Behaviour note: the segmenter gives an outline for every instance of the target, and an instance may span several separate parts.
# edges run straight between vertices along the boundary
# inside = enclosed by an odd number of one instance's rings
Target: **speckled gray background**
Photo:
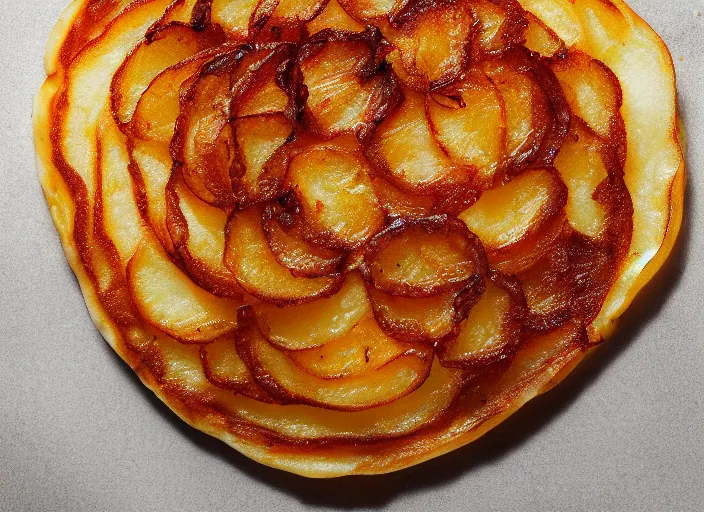
[[[672,51],[678,74],[680,101],[689,138],[686,222],[672,259],[629,312],[618,335],[578,368],[559,388],[536,400],[475,444],[410,470],[382,477],[311,481],[257,465],[182,423],[145,389],[102,339],[88,317],[79,289],[65,260],[36,177],[30,122],[32,98],[44,77],[41,61],[45,41],[66,0],[0,0],[0,379],[0,511],[154,511],[266,510],[271,512],[322,509],[569,511],[575,510],[704,511],[704,271],[704,213],[702,209],[704,151],[704,1],[631,0],[631,5],[662,35]]]

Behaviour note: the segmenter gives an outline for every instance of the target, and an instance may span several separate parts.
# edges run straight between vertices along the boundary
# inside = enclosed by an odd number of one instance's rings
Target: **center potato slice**
[[[259,385],[277,400],[287,403],[303,403],[336,410],[353,411],[376,407],[395,400],[413,391],[421,385],[429,374],[433,358],[432,349],[413,348],[388,362],[376,370],[364,375],[329,379],[315,377],[298,367],[286,354],[281,352],[267,341],[258,328],[253,318],[247,318],[247,309],[239,317],[241,325],[236,334],[237,350]]]
[[[362,245],[384,225],[384,215],[370,181],[368,164],[362,156],[354,152],[328,147],[310,149],[298,155],[292,160],[289,168],[288,183],[300,204],[302,217],[307,229],[308,238],[323,242],[332,248],[352,250]]]
[[[289,270],[279,264],[269,248],[262,226],[262,210],[258,207],[253,207],[243,211],[234,213],[226,228],[226,242],[224,260],[225,264],[235,276],[242,287],[249,293],[260,299],[282,305],[309,302],[319,297],[333,293],[342,283],[339,277],[322,277],[316,278],[294,277]]]
[[[367,280],[377,289],[390,294],[414,297],[428,297],[467,281],[476,276],[483,276],[487,271],[486,258],[481,243],[475,235],[467,230],[466,226],[456,219],[443,215],[430,217],[399,219],[375,237],[366,248],[362,270]]]
[[[330,297],[322,298],[310,303],[281,308],[271,304],[262,303],[252,306],[262,331],[270,342],[286,350],[301,350],[321,346],[348,333],[370,310],[368,298],[363,281],[358,273],[352,273],[347,276],[341,289]]]

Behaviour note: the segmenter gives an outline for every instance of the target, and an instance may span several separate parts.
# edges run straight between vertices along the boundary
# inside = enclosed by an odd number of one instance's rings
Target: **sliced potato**
[[[419,387],[428,376],[433,358],[431,349],[414,348],[388,362],[376,370],[364,375],[329,379],[318,378],[299,368],[289,357],[272,346],[261,333],[252,318],[250,325],[245,323],[244,315],[240,315],[240,322],[244,325],[236,332],[237,350],[259,385],[275,398],[285,403],[303,403],[336,410],[353,411],[376,407],[398,399]]]
[[[260,208],[253,207],[247,210],[235,213],[228,223],[226,230],[226,242],[224,260],[225,264],[236,277],[241,286],[249,293],[260,299],[282,305],[309,302],[319,297],[331,294],[342,284],[338,277],[323,277],[315,278],[295,277],[284,267],[279,264],[271,252],[262,228],[262,212]]]
[[[319,347],[289,352],[289,357],[299,368],[316,377],[326,379],[355,376],[366,374],[379,368],[390,361],[400,356],[409,349],[409,345],[400,342],[390,337],[383,332],[372,316],[367,314],[347,333]]]
[[[303,221],[308,229],[310,239],[323,242],[331,248],[350,249],[358,248],[380,229],[384,222],[383,212],[374,193],[369,177],[369,168],[363,157],[352,152],[326,147],[310,149],[298,155],[292,160],[289,168],[288,185],[292,189],[300,204]]]
[[[188,342],[209,342],[237,328],[237,309],[242,303],[235,300],[219,298],[200,288],[170,260],[158,243],[153,239],[148,237],[143,240],[130,260],[127,269],[127,279],[134,302],[146,320],[157,328],[175,338]]]
[[[428,297],[467,281],[478,275],[483,276],[486,271],[486,259],[480,240],[467,230],[465,225],[453,218],[442,215],[432,217],[401,219],[394,222],[386,229],[377,235],[365,249],[365,261],[361,268],[367,280],[377,289],[393,295],[401,295],[413,297]]]
[[[253,307],[262,331],[270,342],[284,349],[291,350],[301,350],[321,346],[348,333],[370,310],[367,294],[364,284],[358,273],[352,273],[347,276],[341,289],[333,295],[305,304],[281,308],[271,304],[261,303]]]

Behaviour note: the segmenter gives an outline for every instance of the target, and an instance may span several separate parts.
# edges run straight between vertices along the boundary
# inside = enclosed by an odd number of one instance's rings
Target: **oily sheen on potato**
[[[75,0],[65,11],[50,38],[46,56],[47,79],[35,99],[34,126],[41,182],[66,255],[80,282],[90,313],[107,341],[153,391],[184,420],[261,463],[310,477],[385,473],[414,465],[471,442],[560,380],[613,331],[616,320],[669,255],[683,216],[684,163],[678,137],[674,71],[664,42],[621,0]]]

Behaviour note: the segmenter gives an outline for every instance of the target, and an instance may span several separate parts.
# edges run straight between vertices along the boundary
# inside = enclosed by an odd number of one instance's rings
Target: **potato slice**
[[[326,29],[343,30],[353,32],[361,32],[365,27],[353,18],[342,8],[337,0],[329,0],[325,7],[320,14],[307,23],[307,30],[309,35],[313,35]]]
[[[270,205],[266,207],[263,219],[263,228],[270,248],[277,261],[291,272],[295,277],[318,277],[340,273],[343,269],[346,253],[307,242],[302,234],[301,219],[274,205]]]
[[[622,103],[622,93],[618,80],[612,71],[601,62],[577,51],[570,51],[564,59],[555,60],[551,67],[563,89],[566,99],[574,113],[587,123],[589,127],[602,137],[624,136],[621,132],[623,124],[620,111]]]
[[[416,348],[409,350],[370,373],[357,376],[326,379],[315,377],[299,368],[289,357],[272,346],[261,333],[251,315],[248,319],[245,309],[239,318],[240,326],[236,334],[237,350],[259,385],[263,387],[269,395],[285,403],[303,403],[336,410],[351,411],[366,409],[379,406],[398,399],[419,387],[428,376],[433,358],[432,350]]]
[[[146,237],[141,243],[130,260],[127,269],[127,278],[133,300],[141,313],[148,322],[162,331],[179,340],[198,343],[211,341],[237,328],[237,309],[242,303],[235,300],[219,298],[200,288],[170,260],[161,247],[154,239]]]
[[[273,199],[277,194],[284,177],[282,173],[266,172],[265,164],[288,139],[293,129],[292,123],[281,113],[259,115],[236,119],[233,124],[241,167],[240,174],[237,178],[235,194],[240,207],[255,203]]]
[[[373,32],[357,34],[333,33],[326,32],[319,34],[300,50],[299,58],[302,81],[307,93],[307,97],[304,109],[304,121],[306,128],[325,137],[331,138],[344,133],[353,133],[361,139],[367,136],[370,131],[398,99],[398,85],[393,76],[379,69],[380,65],[378,61],[381,42]]]
[[[525,47],[532,51],[539,53],[543,57],[552,57],[566,51],[565,43],[557,36],[554,31],[547,26],[538,18],[530,13],[525,13],[525,17],[528,22],[525,32]]]
[[[456,301],[458,297],[458,290],[450,290],[428,297],[407,297],[391,295],[369,287],[369,295],[376,320],[381,328],[391,337],[406,342],[433,342],[441,339],[451,333],[460,320]]]
[[[212,4],[210,9],[209,16],[211,22],[220,26],[227,34],[230,39],[243,40],[252,36],[264,25],[273,12],[278,2],[277,0],[211,0]]]
[[[521,10],[511,0],[505,1],[474,0],[468,5],[479,24],[475,44],[479,54],[499,54],[515,46],[523,43],[525,39],[525,28],[527,23]]]
[[[339,0],[340,4],[344,10],[361,23],[391,17],[401,9],[409,0]]]
[[[423,95],[409,90],[404,90],[405,100],[396,112],[387,117],[375,130],[367,154],[372,161],[398,186],[408,191],[424,191],[436,189],[451,181],[459,181],[452,175],[464,175],[464,181],[468,181],[471,175],[465,169],[463,174],[445,154],[432,136],[430,126],[425,114],[425,100]]]
[[[398,29],[382,28],[385,36],[400,52],[401,61],[407,74],[415,78],[414,83],[420,84],[421,90],[426,91],[433,86],[450,82],[460,75],[469,63],[470,43],[473,34],[474,18],[471,11],[461,4],[440,4],[434,9],[423,9],[424,3],[419,3],[416,9],[412,7],[403,13],[403,21],[397,20],[395,25],[400,25]]]
[[[119,125],[129,123],[141,97],[156,77],[166,69],[190,57],[206,47],[217,43],[217,39],[213,35],[209,37],[195,31],[190,27],[178,24],[173,24],[159,29],[133,50],[128,58],[124,60],[122,64],[114,76],[111,88],[111,96],[113,113]]]
[[[432,131],[437,141],[456,163],[479,169],[477,180],[481,183],[490,182],[503,156],[506,137],[506,111],[499,91],[481,71],[475,69],[465,75],[461,81],[428,96],[426,100],[426,110]]]
[[[180,111],[175,130],[175,136],[171,146],[173,160],[182,164],[182,171],[185,182],[197,197],[209,204],[216,206],[227,206],[233,204],[234,198],[229,170],[236,158],[234,135],[229,121],[230,113],[230,75],[228,69],[228,59],[219,58],[213,65],[216,69],[211,73],[201,73],[181,96],[180,103]]]
[[[270,23],[277,25],[293,25],[297,23],[307,22],[315,17],[323,10],[328,0],[279,0],[270,18]]]
[[[602,156],[603,146],[598,137],[581,122],[573,119],[570,131],[555,160],[555,165],[568,189],[568,195],[565,209],[570,225],[579,232],[591,237],[596,237],[602,232],[606,224],[607,210],[594,198],[597,188],[608,176],[608,172]]]
[[[439,356],[443,365],[453,367],[476,368],[501,361],[512,356],[522,338],[522,321],[526,313],[526,303],[519,280],[493,272],[486,282],[486,288],[477,303],[473,305],[467,317],[460,325],[458,335],[441,346]]]
[[[386,335],[371,315],[367,315],[361,320],[347,333],[319,347],[289,352],[288,355],[297,366],[309,374],[322,379],[329,379],[362,375],[378,369],[390,361],[400,356],[409,349],[409,345],[400,342]]]
[[[260,299],[282,305],[309,302],[319,297],[331,294],[341,286],[341,279],[334,277],[309,278],[295,277],[284,267],[278,263],[271,252],[262,228],[262,209],[253,207],[244,211],[235,213],[228,223],[226,230],[226,242],[224,260],[225,264],[235,276],[242,287],[249,293]]]
[[[221,210],[203,202],[195,196],[185,184],[177,172],[171,178],[166,190],[167,212],[167,226],[176,251],[180,256],[188,272],[198,285],[218,296],[241,298],[243,293],[234,275],[223,263],[225,240],[224,232],[227,222],[227,214]]]
[[[567,189],[555,171],[536,169],[525,172],[508,183],[484,192],[478,201],[459,216],[469,229],[479,237],[486,248],[489,262],[505,271],[516,272],[529,265],[551,247],[551,243],[559,236],[562,224],[559,215],[567,200]],[[527,250],[531,245],[540,246],[540,251],[536,252]]]
[[[333,295],[309,303],[283,308],[264,303],[256,304],[253,308],[262,331],[270,342],[286,350],[301,350],[321,346],[348,333],[370,310],[368,298],[363,281],[358,273],[351,273],[346,278],[340,290]]]
[[[465,225],[453,218],[443,215],[430,217],[399,219],[375,237],[365,249],[364,262],[361,268],[366,280],[379,290],[394,295],[401,295],[413,297],[428,297],[467,281],[478,275],[483,276],[486,272],[486,258],[482,245],[478,238],[467,230]]]
[[[360,247],[383,226],[384,219],[382,210],[374,193],[369,177],[368,165],[362,156],[353,152],[327,147],[309,149],[292,159],[289,169],[288,185],[293,191],[300,205],[302,218],[305,225],[308,238],[324,244],[329,247],[350,250]]]

